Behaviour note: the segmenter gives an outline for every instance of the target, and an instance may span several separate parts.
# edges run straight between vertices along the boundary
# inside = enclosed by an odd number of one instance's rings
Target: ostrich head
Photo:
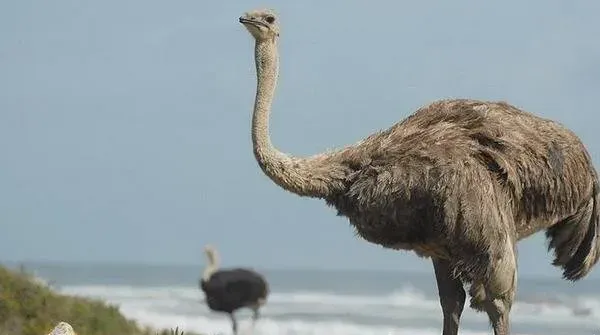
[[[279,27],[278,20],[274,12],[268,9],[262,9],[260,10],[255,10],[244,13],[239,19],[239,22],[242,23],[251,34],[258,42],[271,40],[275,40],[279,35]]]
[[[213,273],[217,271],[219,266],[219,262],[218,255],[216,250],[213,246],[209,244],[204,247],[204,252],[206,256],[208,263],[207,263],[202,276],[202,280],[207,281],[209,280]]]
[[[71,325],[65,322],[59,322],[49,335],[77,335],[75,331],[73,329]]]
[[[216,249],[211,245],[209,244],[204,247],[204,252],[207,258],[208,262],[211,266],[218,266],[218,257]]]

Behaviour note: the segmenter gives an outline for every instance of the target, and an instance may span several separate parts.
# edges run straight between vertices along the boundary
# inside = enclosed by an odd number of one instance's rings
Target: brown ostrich
[[[413,250],[420,256],[432,258],[443,315],[443,335],[457,335],[465,298],[463,283],[470,284],[471,308],[487,313],[495,335],[509,335],[509,315],[516,291],[517,277],[516,242],[543,229],[555,254],[554,265],[562,267],[564,279],[576,281],[587,275],[598,260],[599,241],[597,237],[599,220],[598,179],[587,150],[575,134],[559,124],[521,110],[507,103],[459,99],[437,101],[419,109],[406,119],[355,144],[333,151],[304,158],[287,155],[274,148],[269,136],[269,115],[278,76],[278,56],[279,20],[272,10],[254,10],[246,13],[238,19],[255,39],[255,59],[257,75],[257,88],[252,121],[252,140],[255,157],[262,171],[279,186],[300,196],[324,199],[327,204],[336,208],[339,215],[347,217],[359,236],[370,242],[392,249]]]

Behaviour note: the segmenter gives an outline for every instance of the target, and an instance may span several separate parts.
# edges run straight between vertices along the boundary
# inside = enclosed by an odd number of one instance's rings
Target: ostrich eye
[[[275,17],[273,16],[269,16],[271,15],[267,16],[266,15],[265,19],[267,23],[271,24],[275,22]]]

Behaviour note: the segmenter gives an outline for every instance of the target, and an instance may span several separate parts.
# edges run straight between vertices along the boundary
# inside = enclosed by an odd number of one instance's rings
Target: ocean
[[[262,335],[440,335],[442,316],[437,297],[433,273],[419,273],[351,271],[263,270],[271,285],[271,295],[253,334]],[[122,313],[144,325],[165,328],[178,326],[184,330],[211,334],[231,334],[228,316],[209,311],[202,300],[203,296],[197,285],[202,267],[183,266],[39,264],[26,264],[26,268],[47,281],[59,291],[67,294],[98,298],[119,306]],[[571,283],[560,279],[557,271],[557,278],[520,278],[517,301],[512,311],[513,334],[578,335],[600,334],[600,293],[598,280],[584,280],[578,283]],[[460,335],[491,334],[486,315],[465,307]],[[238,313],[241,333],[247,330],[250,323],[248,310]]]

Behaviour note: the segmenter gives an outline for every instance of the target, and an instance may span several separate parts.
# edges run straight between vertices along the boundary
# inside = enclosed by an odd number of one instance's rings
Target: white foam
[[[72,295],[91,296],[102,298],[110,297],[111,299],[126,300],[133,299],[137,300],[142,299],[149,299],[153,300],[160,299],[193,299],[201,297],[200,289],[186,287],[163,287],[140,287],[121,285],[110,286],[94,285],[79,285],[77,286],[66,286],[61,289],[62,292]]]
[[[308,322],[301,320],[294,320],[276,321],[268,318],[259,320],[252,335],[377,335],[438,335],[440,331],[438,328],[419,329],[409,328],[401,328],[390,326],[370,326],[348,323],[326,321],[316,322]],[[168,328],[177,325],[183,330],[203,333],[218,334],[231,332],[231,324],[228,318],[222,317],[189,317],[173,315],[162,315],[136,310],[123,309],[124,313],[142,323],[158,328]],[[240,330],[245,334],[249,333],[249,322],[245,320],[240,323]],[[462,335],[487,335],[487,332],[478,332],[466,330],[461,330]]]
[[[430,308],[432,305],[430,300],[428,301],[423,294],[410,287],[407,287],[399,291],[384,295],[343,295],[325,292],[306,292],[300,291],[284,293],[273,293],[269,298],[270,302],[274,302],[287,303],[292,302],[298,304],[302,303],[307,304],[326,304],[345,305],[343,306],[355,305],[363,307],[370,306],[387,306],[404,307],[408,306],[415,307],[423,307]],[[438,306],[436,301],[435,307]]]
[[[402,290],[386,295],[343,295],[325,292],[314,292],[298,291],[281,293],[275,292],[269,296],[269,303],[293,305],[311,305],[343,306],[348,307],[357,306],[362,308],[367,307],[404,307],[434,309],[438,309],[438,302],[426,299],[422,293],[408,287]],[[199,300],[203,298],[199,289],[187,287],[155,287],[111,286],[88,285],[90,286],[67,286],[61,290],[67,294],[98,297],[98,298],[122,301],[146,299],[155,301],[159,299]]]
[[[380,334],[393,335],[413,334],[418,335],[439,334],[439,329],[408,329],[397,326],[404,321],[409,322],[420,319],[427,324],[436,325],[441,322],[441,313],[438,300],[426,297],[421,293],[409,287],[386,295],[345,295],[328,292],[273,292],[263,311],[263,316],[254,334],[302,335],[341,334]],[[211,313],[201,301],[204,297],[198,288],[190,287],[157,287],[101,286],[65,286],[62,291],[68,294],[94,297],[119,305],[122,313],[152,327],[168,328],[176,326],[201,333],[230,332],[230,320],[221,314]],[[550,304],[526,302],[516,303],[511,314],[512,321],[543,325],[570,326],[600,326],[600,301],[590,296],[585,299],[573,300],[574,306],[592,311],[586,314],[575,316],[574,307],[568,304],[554,303]],[[480,323],[487,323],[485,315],[475,313],[467,307],[462,318],[466,320],[476,320]],[[377,318],[376,326],[359,322],[361,318]],[[479,334],[475,332],[461,331],[461,334]],[[244,317],[244,313],[240,313],[240,320]]]

